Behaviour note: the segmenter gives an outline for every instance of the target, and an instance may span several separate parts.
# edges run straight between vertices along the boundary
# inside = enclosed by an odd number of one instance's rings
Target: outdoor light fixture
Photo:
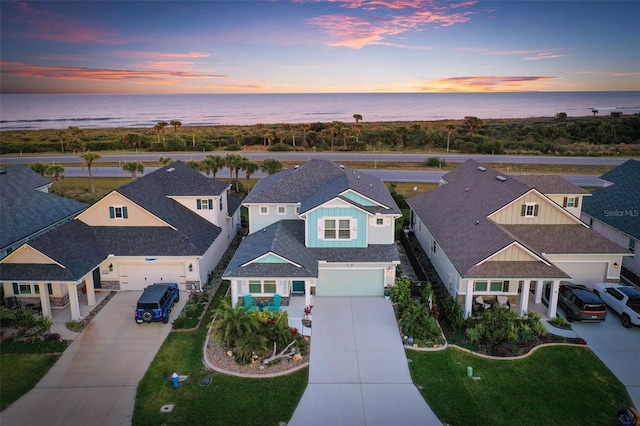
[[[113,270],[113,264],[110,264],[108,267],[109,271],[112,272]]]
[[[189,272],[193,272],[193,265],[191,264],[189,264],[188,268]]]

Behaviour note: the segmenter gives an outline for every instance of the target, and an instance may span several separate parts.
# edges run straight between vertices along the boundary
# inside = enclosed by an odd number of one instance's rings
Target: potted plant
[[[309,305],[304,308],[304,318],[302,321],[303,326],[310,328],[311,327],[312,317],[312,311],[313,305]]]
[[[384,296],[386,300],[389,300],[391,295],[391,286],[385,286],[384,292]]]

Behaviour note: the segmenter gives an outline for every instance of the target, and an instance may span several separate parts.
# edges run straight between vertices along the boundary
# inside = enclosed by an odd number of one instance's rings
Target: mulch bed
[[[283,373],[309,361],[309,354],[303,355],[301,361],[294,361],[291,359],[284,358],[278,363],[265,366],[261,370],[262,358],[259,358],[255,363],[243,365],[237,363],[234,356],[228,356],[227,352],[231,348],[227,348],[219,343],[213,336],[211,336],[207,348],[207,358],[210,363],[216,367],[232,373],[247,374],[252,374],[257,376],[266,374]],[[271,350],[267,356],[271,356],[272,348]],[[281,352],[281,349],[276,352]]]

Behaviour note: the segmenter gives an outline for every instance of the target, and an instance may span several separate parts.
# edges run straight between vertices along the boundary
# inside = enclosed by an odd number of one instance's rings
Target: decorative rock
[[[228,351],[226,352],[227,356],[231,357],[232,355],[233,357],[233,353],[232,351]]]
[[[293,361],[297,361],[295,362],[302,360],[302,356],[300,354],[296,353],[293,357]]]
[[[259,370],[264,370],[265,368],[265,366],[264,365],[260,365],[259,368]]]

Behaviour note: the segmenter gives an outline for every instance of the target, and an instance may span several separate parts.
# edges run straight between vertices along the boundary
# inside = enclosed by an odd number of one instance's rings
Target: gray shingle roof
[[[344,200],[373,213],[378,212],[400,214],[400,210],[382,181],[370,175],[345,167],[340,166],[330,161],[317,159],[313,159],[304,163],[297,167],[288,169],[263,179],[256,185],[244,200],[245,204],[266,203],[301,203],[301,214],[312,209],[350,189],[387,207],[365,207],[345,198]]]
[[[371,245],[366,248],[309,248],[304,245],[304,220],[281,220],[261,230],[245,237],[223,275],[228,278],[237,277],[318,277],[318,261],[337,262],[386,262],[399,261],[399,257],[396,244],[382,245]],[[273,253],[302,266],[298,267],[289,264],[267,264],[253,263],[246,266],[242,265],[268,253]]]
[[[526,278],[555,279],[571,278],[569,276],[554,265],[548,265],[540,261],[489,261],[473,267],[467,273],[465,278],[489,278],[512,279]]]
[[[20,165],[3,167],[4,173],[0,174],[0,222],[1,226],[0,239],[0,249],[9,246],[43,230],[57,223],[70,219],[89,206],[85,203],[36,190],[49,184],[49,180],[34,172],[26,166]]]
[[[582,208],[583,212],[631,236],[636,239],[640,239],[640,160],[629,160],[601,177],[604,180],[615,183],[611,185],[593,191],[591,197],[585,197]]]
[[[512,243],[516,240],[487,217],[492,213],[519,197],[529,192],[532,188],[517,180],[508,178],[503,182],[496,179],[499,173],[490,168],[480,172],[481,163],[470,160],[443,176],[447,184],[407,199],[408,204],[433,235],[461,275],[465,276],[471,267]]]
[[[536,189],[545,195],[549,194],[589,194],[589,192],[578,186],[557,175],[512,175],[512,177]]]
[[[531,249],[539,253],[545,254],[572,253],[580,254],[589,253],[628,253],[628,250],[620,246],[598,233],[592,229],[579,224],[573,225],[560,224],[556,225],[551,224],[549,225],[503,225],[503,228],[513,235],[519,241]]]

